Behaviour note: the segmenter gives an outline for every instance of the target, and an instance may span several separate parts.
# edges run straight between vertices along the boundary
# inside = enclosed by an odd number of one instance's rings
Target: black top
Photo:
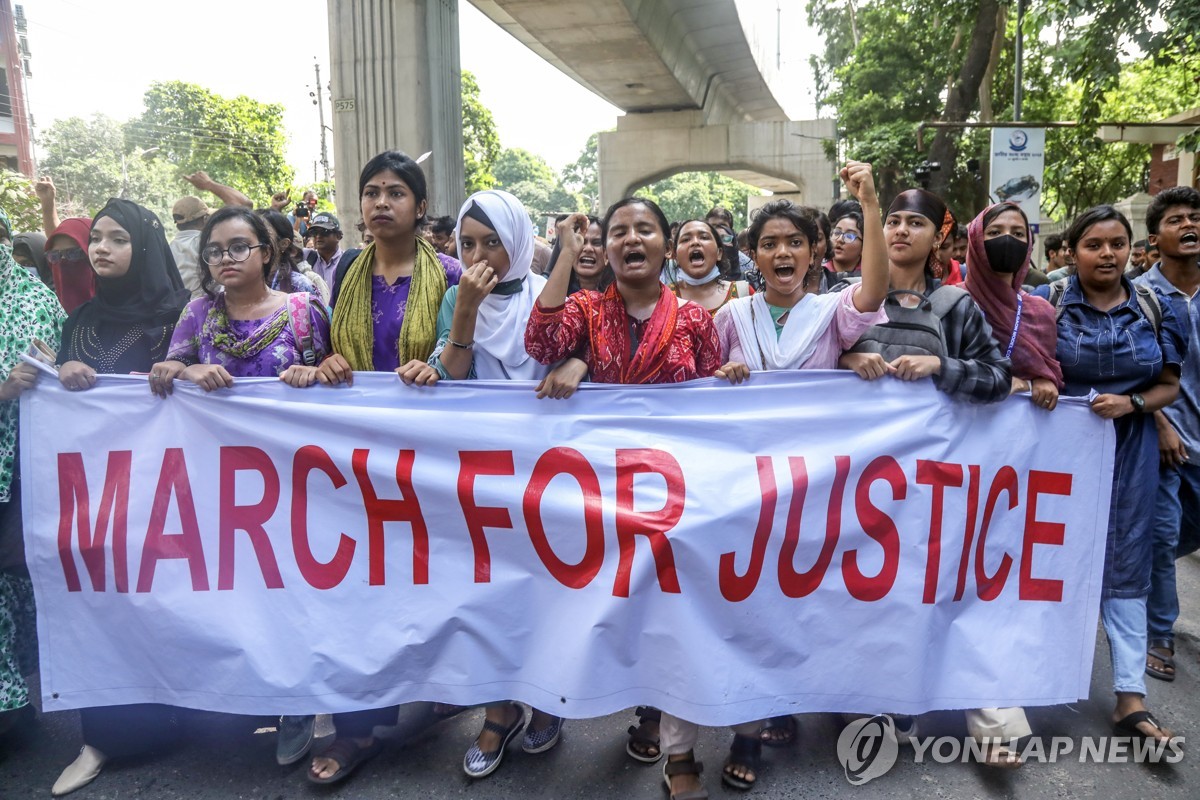
[[[165,358],[174,327],[190,295],[184,288],[160,222],[153,212],[128,200],[112,199],[95,218],[110,217],[129,233],[133,252],[128,273],[116,278],[97,278],[97,295],[74,311],[65,323],[57,361],[59,365],[72,360],[81,361],[100,373],[117,374],[149,371],[152,364]]]

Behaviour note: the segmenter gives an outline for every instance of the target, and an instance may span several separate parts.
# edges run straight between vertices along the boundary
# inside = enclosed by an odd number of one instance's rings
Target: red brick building
[[[29,76],[29,52],[26,33],[26,23],[23,7],[19,5],[14,8],[9,0],[0,0],[0,166],[34,178],[34,172],[31,126],[25,94],[25,78]]]

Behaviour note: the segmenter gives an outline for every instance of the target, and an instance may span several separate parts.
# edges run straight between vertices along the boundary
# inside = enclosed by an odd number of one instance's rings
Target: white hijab
[[[789,312],[781,334],[776,336],[776,327],[765,299],[765,293],[760,292],[750,296],[731,300],[726,306],[733,318],[747,367],[754,371],[768,370],[799,369],[807,362],[814,352],[818,339],[827,331],[842,299],[838,292],[821,295],[806,294]]]
[[[462,221],[467,211],[474,205],[479,207],[490,220],[509,257],[510,266],[502,282],[523,279],[521,291],[510,295],[490,294],[480,305],[476,321],[474,363],[477,379],[541,380],[550,370],[527,354],[524,343],[526,327],[536,299],[547,279],[530,272],[534,246],[531,221],[520,200],[505,191],[487,190],[470,196],[459,211],[455,231],[458,253],[462,253],[461,232]]]

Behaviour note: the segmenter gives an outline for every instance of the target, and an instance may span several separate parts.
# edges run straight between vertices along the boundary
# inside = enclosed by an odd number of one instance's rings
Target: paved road
[[[301,766],[281,768],[273,764],[274,736],[254,731],[274,724],[274,720],[187,712],[182,717],[186,743],[156,757],[108,767],[93,784],[71,796],[80,800],[126,800],[130,798],[282,800],[301,797],[309,800],[406,798],[437,800],[448,798],[664,798],[659,771],[631,761],[623,751],[629,714],[567,724],[561,746],[546,754],[530,757],[513,746],[499,771],[483,782],[472,782],[460,772],[461,757],[481,723],[481,711],[473,711],[429,729],[404,746],[394,743],[343,786],[320,787],[307,784]],[[830,715],[801,716],[801,739],[797,747],[769,751],[755,797],[815,800],[823,798],[1028,798],[1064,800],[1075,798],[1200,798],[1200,558],[1194,556],[1180,563],[1180,586],[1183,608],[1178,646],[1179,677],[1172,685],[1149,679],[1149,703],[1166,725],[1196,742],[1179,764],[1081,764],[1075,758],[1054,764],[1029,764],[1015,773],[996,773],[971,764],[915,764],[912,749],[901,749],[898,762],[889,773],[860,787],[849,785],[834,749],[842,721]],[[80,746],[77,713],[46,714],[25,736],[0,741],[0,799],[49,797],[49,787]],[[1091,700],[1073,706],[1028,709],[1034,731],[1043,736],[1106,736],[1111,708],[1111,680],[1106,642],[1098,636]],[[708,781],[714,799],[736,795],[719,785],[718,773],[729,739],[725,730],[704,729],[697,751],[709,764]],[[959,736],[964,733],[961,713],[922,716],[922,733]]]

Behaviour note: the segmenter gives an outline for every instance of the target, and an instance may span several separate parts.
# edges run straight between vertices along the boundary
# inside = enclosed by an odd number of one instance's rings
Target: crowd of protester
[[[249,198],[198,173],[187,180],[223,202],[215,211],[196,195],[173,205],[174,238],[152,211],[130,200],[114,199],[92,218],[58,219],[53,181],[38,181],[45,232],[16,232],[0,213],[0,596],[0,727],[28,717],[32,592],[23,556],[16,398],[36,385],[38,372],[19,359],[37,341],[53,352],[62,386],[86,392],[101,374],[146,373],[150,391],[166,399],[180,381],[214,392],[244,377],[276,377],[297,388],[353,382],[356,371],[394,372],[407,385],[478,379],[531,381],[539,398],[569,398],[581,383],[681,383],[711,376],[739,385],[763,370],[846,369],[866,380],[927,381],[959,403],[994,403],[1022,394],[1042,413],[1052,413],[1062,396],[1087,397],[1092,411],[1116,425],[1116,466],[1107,539],[1101,619],[1111,649],[1115,729],[1124,735],[1160,741],[1172,736],[1145,707],[1145,676],[1175,680],[1173,628],[1179,613],[1174,560],[1200,547],[1200,321],[1190,307],[1200,283],[1200,191],[1176,187],[1157,194],[1146,213],[1147,239],[1134,242],[1130,221],[1109,205],[1086,210],[1065,232],[1044,238],[1045,270],[1033,267],[1034,231],[1019,205],[999,202],[960,225],[941,198],[920,188],[904,191],[882,209],[869,164],[849,162],[840,173],[850,198],[823,210],[772,199],[738,233],[728,210],[714,207],[704,218],[670,221],[653,201],[631,196],[612,205],[603,216],[562,215],[550,242],[536,238],[521,200],[501,190],[474,193],[456,215],[429,219],[425,175],[411,157],[389,150],[364,165],[359,182],[361,247],[343,249],[343,225],[308,193],[291,212],[282,192],[256,211]],[[147,752],[173,737],[173,710],[160,704],[83,709],[83,749],[52,786],[57,797],[95,780],[108,760]],[[280,718],[276,759],[283,765],[311,757],[307,778],[316,783],[340,782],[383,748],[374,728],[396,723],[394,707],[333,715],[336,736],[328,748],[313,756],[313,717]],[[664,781],[674,800],[707,797],[695,756],[698,725],[652,708],[638,707],[625,749],[637,762],[664,762]],[[480,779],[497,769],[515,738],[527,753],[545,753],[560,741],[565,721],[550,713],[496,697],[462,760],[465,774]],[[720,780],[745,790],[757,783],[762,747],[791,744],[799,734],[794,716],[738,723]],[[1011,742],[1032,732],[1022,708],[966,710],[968,733],[989,742],[987,764],[1002,769],[1021,765]],[[430,722],[457,715],[463,708],[429,703]],[[902,736],[914,736],[918,720],[897,717]]]

